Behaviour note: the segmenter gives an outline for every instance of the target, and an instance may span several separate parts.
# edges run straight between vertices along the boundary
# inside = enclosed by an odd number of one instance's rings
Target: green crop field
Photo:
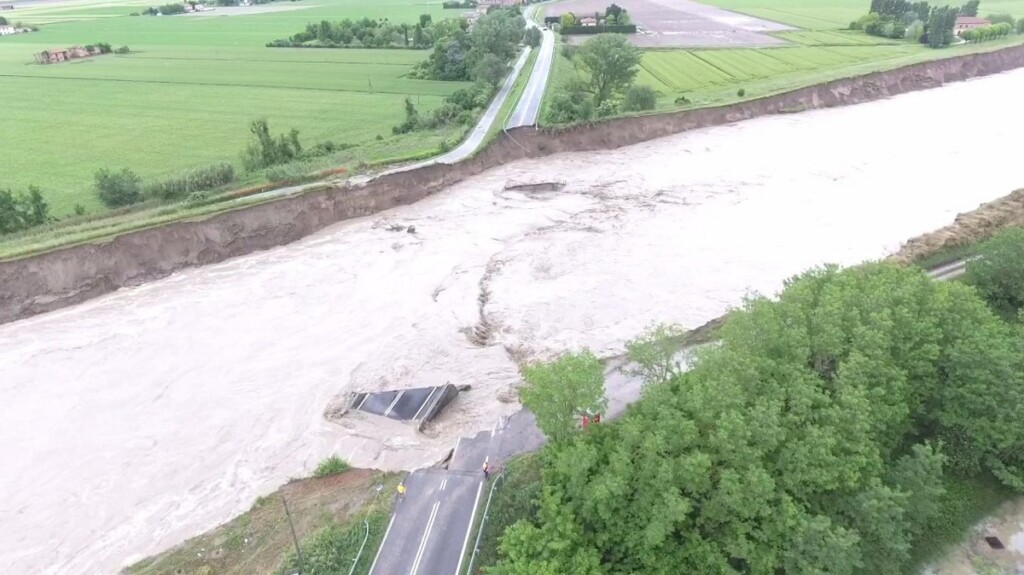
[[[93,173],[101,167],[129,167],[148,180],[223,160],[236,161],[249,138],[248,123],[265,117],[275,133],[297,128],[305,145],[328,140],[365,147],[366,155],[347,153],[347,157],[368,161],[421,154],[436,148],[451,133],[392,135],[391,128],[403,120],[403,99],[411,97],[421,112],[439,106],[444,96],[467,84],[407,79],[411,66],[428,56],[426,50],[282,49],[263,47],[265,42],[297,33],[313,20],[387,16],[392,22],[413,22],[424,12],[437,19],[458,14],[418,0],[308,0],[253,6],[253,14],[218,16],[216,11],[199,15],[129,17],[129,13],[164,2],[105,2],[98,1],[13,10],[4,14],[9,20],[41,25],[40,32],[0,38],[0,126],[1,188],[25,189],[29,184],[41,187],[56,216],[67,215],[77,203],[91,211],[102,209],[91,190]],[[52,48],[99,42],[132,48],[128,55],[108,55],[51,65],[33,64],[33,53]],[[284,11],[256,13],[263,9]]]
[[[704,3],[809,30],[833,30],[846,27],[851,22],[868,12],[871,0],[700,0]],[[981,0],[979,14],[983,16],[992,13],[1009,13],[1017,17],[1024,17],[1024,0]],[[958,0],[948,2],[955,5],[963,4]],[[947,4],[940,1],[931,4],[943,5]]]
[[[870,5],[870,0],[834,0],[827,2],[816,0],[702,0],[709,4],[790,25],[801,29],[775,34],[790,42],[792,46],[766,48],[645,50],[638,82],[654,87],[663,96],[658,107],[663,110],[675,108],[681,105],[710,105],[727,103],[743,98],[755,97],[848,76],[873,72],[932,59],[948,57],[1022,43],[1022,36],[1011,37],[997,43],[953,47],[943,50],[933,50],[915,43],[874,37],[861,32],[845,30],[849,23],[866,13]],[[1005,12],[1024,17],[1024,0],[982,0],[980,13]]]

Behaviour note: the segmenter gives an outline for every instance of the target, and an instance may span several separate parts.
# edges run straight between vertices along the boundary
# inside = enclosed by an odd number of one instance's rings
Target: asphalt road
[[[544,95],[547,85],[553,60],[555,41],[553,32],[546,28],[542,28],[542,42],[529,80],[525,90],[506,125],[507,129],[525,126],[535,126],[538,122]],[[536,26],[533,21],[528,19],[529,25]]]
[[[490,462],[492,470],[496,471],[507,458],[516,453],[538,449],[545,437],[536,427],[532,414],[521,411],[493,429],[481,432],[474,437],[459,439],[446,469],[419,470],[409,475],[405,482],[407,490],[404,500],[398,502],[384,538],[372,565],[369,575],[458,575],[464,566],[464,558],[472,536],[472,529],[480,500],[485,494],[485,483],[482,467],[485,460]]]
[[[529,56],[531,48],[527,46],[520,55],[512,70],[478,123],[463,142],[457,147],[446,153],[424,161],[384,171],[381,175],[406,171],[437,163],[452,164],[464,160],[479,148],[497,117],[512,89]]]

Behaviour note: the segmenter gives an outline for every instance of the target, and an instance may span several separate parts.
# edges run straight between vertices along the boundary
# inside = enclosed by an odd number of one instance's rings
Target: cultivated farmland
[[[4,101],[1,153],[0,188],[24,189],[33,184],[41,187],[56,216],[67,215],[77,203],[91,212],[101,209],[91,190],[93,172],[102,167],[130,167],[147,180],[223,160],[236,161],[249,136],[248,122],[264,116],[276,133],[296,128],[306,146],[328,140],[358,146],[342,155],[353,163],[429,153],[459,134],[445,132],[392,136],[391,127],[403,121],[403,99],[410,97],[422,113],[440,105],[444,96],[467,84],[406,79],[413,65],[428,56],[425,50],[313,50],[264,48],[265,42],[295,33],[314,20],[388,16],[393,22],[414,22],[422,12],[444,17],[439,4],[420,4],[412,0],[368,1],[314,0],[305,9],[218,17],[216,11],[194,16],[149,17],[128,15],[156,2],[47,4],[14,11],[26,23],[47,22],[39,32],[0,38],[0,100]],[[52,65],[33,64],[33,53],[58,47],[99,42],[131,46],[128,55],[109,55]]]
[[[851,22],[867,13],[870,6],[870,0],[702,0],[704,3],[809,30],[832,30],[846,27]],[[1024,17],[1024,0],[981,0],[980,15],[1005,12],[1018,17]],[[948,4],[959,5],[963,2],[952,2]],[[932,5],[945,5],[941,1]]]

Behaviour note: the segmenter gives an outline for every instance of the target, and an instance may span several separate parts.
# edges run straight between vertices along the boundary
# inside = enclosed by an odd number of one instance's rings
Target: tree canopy
[[[622,34],[599,34],[583,44],[576,53],[575,61],[587,73],[589,90],[593,96],[595,105],[599,106],[617,94],[623,92],[631,85],[639,71],[639,66],[643,53],[631,44]]]
[[[987,307],[970,286],[955,282],[935,282],[919,271],[884,263],[843,270],[832,267],[817,268],[787,282],[777,301],[752,297],[722,329],[720,345],[702,350],[689,373],[668,373],[668,382],[650,386],[622,419],[549,444],[543,452],[543,488],[536,517],[514,524],[503,537],[497,575],[679,574],[900,573],[910,559],[909,548],[935,518],[945,472],[966,476],[989,472],[1006,484],[1022,490],[1024,447],[1024,355],[1019,337]]]
[[[1015,315],[1024,305],[1024,228],[1014,227],[1003,231],[979,246],[979,257],[968,262],[966,267],[967,279],[994,308],[1005,314]]]
[[[531,410],[536,417],[538,426],[552,440],[568,439],[575,431],[577,416],[583,412],[596,413],[602,412],[607,404],[604,394],[604,368],[602,362],[587,349],[581,352],[566,354],[555,362],[528,366],[522,371],[526,383],[519,392],[523,405]]]

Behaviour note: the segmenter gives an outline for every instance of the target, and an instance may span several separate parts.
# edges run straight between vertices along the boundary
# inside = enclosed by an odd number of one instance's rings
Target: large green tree
[[[992,306],[1003,312],[1014,313],[1024,306],[1024,228],[1016,227],[1002,231],[979,246],[979,257],[968,262],[966,267],[967,279]]]
[[[910,547],[935,519],[946,471],[967,475],[988,470],[1006,484],[1019,488],[1024,441],[1024,387],[1019,339],[966,285],[933,281],[922,272],[889,264],[873,264],[854,269],[820,268],[787,282],[777,301],[753,297],[726,323],[719,346],[702,349],[691,372],[673,374],[666,383],[650,386],[621,420],[544,448],[543,490],[537,517],[511,527],[501,545],[504,558],[497,573],[631,573],[658,574],[899,573],[908,565]]]
[[[627,38],[620,34],[599,34],[583,44],[576,53],[575,61],[583,70],[589,80],[588,86],[597,107],[618,93],[624,92],[633,82],[639,70],[642,54],[640,50],[630,44]]]
[[[581,412],[603,412],[607,404],[604,391],[604,367],[601,361],[588,350],[567,354],[552,363],[531,365],[523,369],[525,384],[520,390],[522,404],[531,410],[536,417],[538,426],[552,441],[565,440],[575,432],[577,418]]]

